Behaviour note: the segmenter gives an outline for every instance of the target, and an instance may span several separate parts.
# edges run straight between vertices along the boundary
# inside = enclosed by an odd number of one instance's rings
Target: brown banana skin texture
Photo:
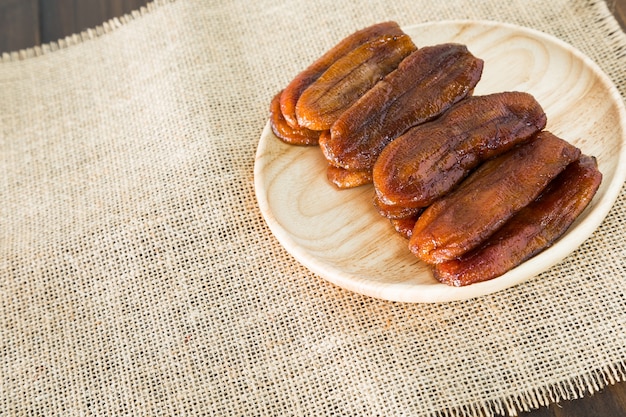
[[[373,171],[373,181],[378,198],[387,205],[398,205],[406,207],[426,207],[457,185],[470,171],[481,163],[496,156],[529,139],[546,126],[546,113],[531,94],[520,92],[503,92],[482,96],[470,97],[456,104],[438,119],[413,128],[389,144],[383,151],[375,163]]]
[[[476,247],[518,211],[536,198],[550,181],[555,177],[571,162],[579,158],[580,150],[549,132],[543,131],[534,138],[508,152],[482,164],[454,190],[445,196],[437,200],[424,211],[416,223],[409,244],[409,249],[423,261],[433,264],[444,262],[460,256]]]
[[[372,169],[374,162],[385,146],[412,126],[423,123],[437,117],[453,105],[470,94],[482,75],[483,61],[473,56],[465,45],[453,44],[443,44],[420,48],[402,61],[397,68],[376,84],[342,114],[331,127],[331,136],[319,143],[324,154],[331,164],[351,170],[361,170]]]
[[[458,258],[435,265],[433,271],[435,278],[441,282],[453,286],[463,286],[492,279],[501,275],[552,245],[558,238],[562,236],[592,200],[602,180],[602,174],[598,171],[595,158],[583,154],[578,161],[573,162],[556,178],[548,185],[539,198],[522,209],[478,248]]]
[[[311,130],[304,128],[294,128],[287,124],[280,109],[280,98],[281,94],[280,92],[272,99],[270,106],[270,125],[275,136],[276,136],[284,142],[293,145],[317,145],[319,138],[321,132]]]
[[[354,188],[363,185],[372,183],[372,176],[370,171],[349,171],[342,168],[329,165],[327,169],[327,177],[329,181],[339,189],[345,189]]]
[[[337,60],[314,82],[304,90],[296,104],[296,114],[298,125],[313,130],[327,130],[338,117],[342,113],[368,90],[386,75],[395,69],[404,58],[417,49],[411,38],[407,35],[390,35],[386,34],[364,43]]]
[[[292,80],[285,88],[280,99],[280,107],[287,124],[295,128],[299,127],[296,115],[296,105],[299,98],[303,91],[316,80],[337,60],[360,45],[370,40],[386,34],[391,35],[402,35],[403,33],[399,26],[396,22],[382,22],[362,29],[355,32],[343,39],[297,75]]]

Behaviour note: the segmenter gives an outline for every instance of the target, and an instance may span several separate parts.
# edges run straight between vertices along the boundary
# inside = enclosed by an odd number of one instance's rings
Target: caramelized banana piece
[[[580,150],[567,142],[544,130],[531,140],[508,152],[484,163],[452,192],[436,201],[425,210],[416,223],[409,245],[410,251],[427,263],[440,263],[455,258],[476,247],[518,211],[536,198],[550,181],[557,175],[571,162],[579,158]]]
[[[400,205],[406,207],[425,207],[457,185],[474,168],[484,161],[494,157],[529,139],[546,126],[546,116],[540,104],[529,94],[521,92],[504,92],[481,96],[470,97],[458,103],[436,120],[411,129],[388,145],[376,161],[373,171],[373,181],[378,198],[387,205]]]
[[[422,211],[422,208],[406,207],[399,205],[388,205],[383,202],[375,195],[374,198],[374,205],[380,215],[389,219],[393,220],[402,219],[414,216]]]
[[[371,171],[349,171],[342,168],[329,165],[327,169],[327,179],[339,189],[345,189],[354,188],[363,185],[372,183]]]
[[[405,57],[417,49],[408,35],[393,35],[385,34],[359,46],[334,62],[325,72],[302,93],[296,105],[296,111],[297,121],[300,126],[315,130],[328,130],[332,124],[345,110],[388,73],[394,70]]]
[[[408,240],[412,236],[412,232],[415,224],[419,216],[419,212],[413,216],[399,219],[390,219],[390,221],[396,231],[402,236]]]
[[[548,185],[539,198],[521,210],[507,222],[480,247],[458,258],[435,265],[433,270],[435,278],[443,283],[454,286],[462,286],[492,279],[501,275],[550,246],[566,231],[587,206],[595,194],[602,180],[602,175],[598,170],[595,158],[583,155],[579,160],[572,163]]]
[[[372,183],[371,171],[351,171],[338,167],[329,164],[327,168],[327,179],[339,189],[345,189],[354,188],[363,185]],[[321,132],[320,137],[325,136],[330,134],[328,130]]]
[[[280,110],[280,99],[281,93],[278,93],[271,102],[270,107],[270,124],[273,132],[278,138],[287,143],[294,145],[317,145],[320,134],[320,132],[311,130],[304,128],[294,128],[288,125]]]
[[[299,98],[303,91],[316,80],[338,59],[362,44],[370,40],[386,34],[398,36],[404,34],[396,22],[383,22],[365,28],[355,32],[342,40],[296,76],[285,88],[280,100],[280,108],[287,123],[294,128],[299,128],[296,115],[296,105]]]
[[[473,56],[464,45],[454,44],[443,44],[420,48],[404,59],[397,68],[371,88],[353,105],[343,112],[331,127],[331,134],[328,140],[320,141],[321,148],[328,161],[334,165],[351,170],[361,170],[372,169],[375,160],[386,145],[409,128],[437,117],[455,103],[468,96],[482,75],[483,61]]]

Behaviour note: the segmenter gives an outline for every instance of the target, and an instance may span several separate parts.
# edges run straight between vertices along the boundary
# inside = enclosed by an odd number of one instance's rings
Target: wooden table
[[[148,0],[90,0],[86,1],[64,0],[0,0],[0,53],[13,51],[57,40],[64,37],[98,25],[107,20],[130,12],[146,4]],[[554,404],[534,411],[522,414],[522,417],[561,417],[626,416],[626,381],[606,388],[600,392],[581,399]],[[606,0],[609,7],[626,32],[626,0]]]

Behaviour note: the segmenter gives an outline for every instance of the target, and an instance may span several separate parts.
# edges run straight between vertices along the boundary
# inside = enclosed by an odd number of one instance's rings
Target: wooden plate
[[[427,266],[419,261],[408,251],[407,241],[395,233],[388,220],[378,215],[372,204],[373,189],[370,185],[343,191],[335,189],[326,178],[326,163],[319,148],[289,146],[275,138],[268,124],[263,130],[257,150],[254,173],[256,192],[261,212],[277,240],[303,265],[336,285],[361,294],[388,300],[407,302],[440,302],[465,299],[492,293],[518,284],[535,276],[568,256],[598,227],[612,206],[626,177],[626,113],[621,96],[610,80],[595,63],[571,46],[553,37],[537,31],[513,25],[484,21],[445,21],[422,24],[403,28],[419,47],[447,42],[465,43],[473,54],[485,60],[483,75],[475,90],[475,95],[511,90],[524,91],[533,94],[547,113],[548,120],[547,129],[576,145],[586,154],[596,156],[603,181],[593,201],[562,238],[550,248],[496,279],[460,288],[449,287],[436,281]]]

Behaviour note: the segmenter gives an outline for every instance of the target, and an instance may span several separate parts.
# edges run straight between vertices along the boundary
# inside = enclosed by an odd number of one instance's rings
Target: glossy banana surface
[[[313,130],[328,130],[341,114],[386,75],[395,69],[404,58],[417,49],[410,37],[406,35],[392,35],[386,34],[365,43],[359,46],[336,61],[314,82],[304,90],[296,104],[296,114],[298,125]]]
[[[297,75],[292,80],[285,88],[280,99],[280,104],[281,110],[288,124],[295,128],[299,127],[296,115],[296,105],[299,98],[303,91],[314,82],[337,60],[362,44],[383,35],[402,35],[403,33],[399,26],[396,22],[382,22],[365,28],[355,32],[343,39],[341,41]]]
[[[373,168],[373,181],[378,198],[387,205],[397,205],[407,207],[425,207],[452,189],[473,169],[486,160],[494,157],[529,139],[546,126],[546,116],[540,104],[529,94],[521,92],[504,92],[481,96],[474,96],[461,101],[436,120],[413,128],[389,144],[380,155]]]
[[[462,255],[477,246],[489,236],[518,211],[536,198],[550,181],[555,177],[571,162],[579,158],[580,150],[569,143],[547,131],[543,131],[531,140],[498,157],[484,163],[469,176],[453,191],[435,202],[426,209],[416,222],[409,244],[409,249],[418,257],[428,263],[434,264],[450,260]]]
[[[420,48],[404,59],[397,68],[364,94],[356,103],[343,112],[330,129],[331,135],[324,140],[320,140],[320,146],[326,158],[331,164],[351,170],[371,170],[378,156],[389,143],[411,127],[433,119],[470,94],[482,75],[483,61],[473,56],[464,45],[454,44],[442,44]]]
[[[602,180],[602,174],[598,171],[595,158],[583,155],[579,160],[572,163],[556,178],[549,184],[539,198],[522,209],[489,238],[478,248],[460,257],[434,266],[434,276],[441,282],[454,286],[462,286],[491,279],[501,275],[550,246],[566,231],[592,200]]]

